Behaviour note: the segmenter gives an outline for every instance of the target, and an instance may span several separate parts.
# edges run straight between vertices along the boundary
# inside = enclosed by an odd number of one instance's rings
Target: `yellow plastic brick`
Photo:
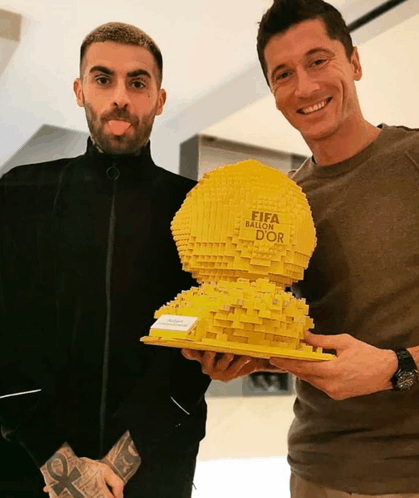
[[[184,268],[202,285],[181,293],[172,301],[158,310],[154,316],[175,315],[199,318],[189,332],[153,329],[142,342],[167,346],[235,353],[261,357],[281,356],[314,360],[332,359],[333,355],[324,354],[320,348],[313,348],[304,342],[305,331],[313,327],[305,301],[296,299],[283,289],[302,278],[316,244],[315,230],[309,205],[300,187],[283,173],[253,160],[247,160],[236,164],[223,166],[205,174],[202,180],[190,192],[171,223],[172,233]]]

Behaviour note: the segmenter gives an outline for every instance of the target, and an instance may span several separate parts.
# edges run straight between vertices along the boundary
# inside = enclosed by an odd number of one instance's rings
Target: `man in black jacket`
[[[190,497],[198,445],[205,433],[206,408],[204,394],[209,382],[196,363],[185,360],[178,350],[145,346],[138,339],[148,333],[155,310],[194,283],[190,275],[183,272],[170,231],[170,222],[194,183],[155,166],[150,155],[149,138],[155,116],[162,113],[167,93],[161,88],[162,56],[154,41],[137,27],[119,23],[108,23],[88,34],[81,48],[80,77],[73,83],[78,105],[85,108],[90,134],[86,153],[79,157],[14,168],[0,180],[0,302],[1,324],[0,376],[0,415],[2,434],[7,440],[19,442],[40,468],[50,497],[123,497]],[[26,453],[3,441],[4,453],[14,458],[7,473],[3,464],[1,497],[42,496],[43,481],[36,478],[37,468],[28,466]]]

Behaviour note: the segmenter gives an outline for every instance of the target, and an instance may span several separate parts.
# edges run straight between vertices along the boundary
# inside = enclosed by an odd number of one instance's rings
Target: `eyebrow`
[[[310,49],[307,53],[306,51],[305,57],[307,58],[320,52],[327,53],[328,55],[332,55],[335,53],[330,50],[326,48],[322,47],[316,47],[312,49]],[[280,64],[275,67],[271,74],[271,78],[273,78],[274,74],[279,70],[283,69],[287,67],[287,64],[283,63],[284,64]]]
[[[104,66],[98,65],[92,67],[89,71],[90,75],[91,74],[95,72],[101,72],[110,76],[111,76],[115,75],[115,71],[112,70]],[[149,78],[151,78],[150,74],[147,70],[143,69],[138,69],[127,73],[127,76],[131,78],[139,76],[145,76]]]
[[[90,74],[96,72],[102,72],[108,75],[112,75],[116,74],[110,69],[104,66],[96,65],[97,66],[93,66],[89,71]]]
[[[306,56],[307,57],[317,53],[322,52],[326,53],[329,55],[334,55],[334,52],[329,49],[322,47],[318,47],[310,50],[305,54]]]
[[[149,72],[144,69],[138,69],[133,71],[132,71],[127,74],[130,77],[145,76],[151,78],[151,76]]]

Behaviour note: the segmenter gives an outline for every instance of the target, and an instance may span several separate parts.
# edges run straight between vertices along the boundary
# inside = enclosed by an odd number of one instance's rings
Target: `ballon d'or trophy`
[[[316,244],[315,230],[309,205],[300,187],[283,173],[253,160],[247,160],[236,164],[223,166],[207,173],[189,193],[172,221],[171,228],[183,266],[201,285],[178,294],[175,299],[155,312],[157,320],[150,330],[150,335],[140,340],[147,344],[230,353],[264,358],[285,357],[312,360],[327,360],[335,357],[305,343],[305,331],[313,327],[305,300],[296,298],[284,289],[302,278]]]

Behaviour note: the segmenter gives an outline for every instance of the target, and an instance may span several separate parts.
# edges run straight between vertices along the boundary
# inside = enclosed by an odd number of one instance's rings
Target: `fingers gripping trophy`
[[[175,299],[155,312],[157,320],[152,327],[149,336],[140,339],[147,344],[230,353],[266,358],[275,356],[313,360],[327,360],[335,357],[305,343],[305,331],[313,327],[313,321],[308,315],[308,307],[304,299],[297,299],[284,289],[302,278],[316,244],[315,230],[309,205],[300,187],[283,173],[253,160],[247,160],[231,165],[223,166],[207,173],[189,193],[172,221],[171,228],[184,269],[190,272],[200,285],[177,295]]]

